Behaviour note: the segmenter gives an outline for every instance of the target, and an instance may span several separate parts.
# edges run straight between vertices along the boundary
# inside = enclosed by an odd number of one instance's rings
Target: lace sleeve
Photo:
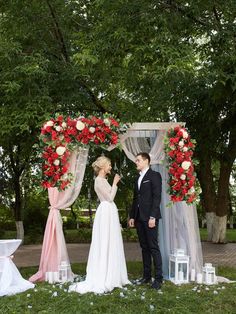
[[[110,186],[106,179],[96,179],[95,182],[95,191],[97,194],[100,201],[104,201],[113,202],[114,199],[117,191],[117,186],[115,185]]]

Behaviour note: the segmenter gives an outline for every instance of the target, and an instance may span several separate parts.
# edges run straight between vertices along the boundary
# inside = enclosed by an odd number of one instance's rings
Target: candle
[[[53,281],[55,282],[59,282],[59,273],[57,272],[53,272]]]
[[[202,283],[203,277],[202,273],[198,273],[197,276],[197,283],[200,284]]]
[[[178,277],[179,281],[183,281],[184,279],[184,275],[183,271],[179,271],[178,273]]]
[[[52,284],[54,282],[53,279],[53,272],[48,272],[48,282]]]
[[[191,272],[191,281],[195,281],[196,273],[195,269],[192,269]]]

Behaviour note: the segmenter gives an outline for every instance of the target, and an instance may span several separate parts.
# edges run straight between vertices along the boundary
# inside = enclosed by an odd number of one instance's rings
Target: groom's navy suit
[[[139,239],[140,245],[142,249],[143,267],[143,278],[150,279],[151,277],[151,256],[153,259],[155,270],[155,278],[158,282],[162,282],[162,261],[159,247],[158,242],[158,222],[161,217],[160,206],[162,185],[162,181],[160,173],[152,170],[149,168],[142,180],[139,189],[138,182],[139,176],[135,182],[133,202],[132,207],[130,213],[130,218],[134,219]],[[150,217],[156,218],[156,225],[154,228],[150,228],[148,224]]]

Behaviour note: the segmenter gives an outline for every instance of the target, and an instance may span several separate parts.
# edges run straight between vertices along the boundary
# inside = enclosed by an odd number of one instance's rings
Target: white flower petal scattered
[[[152,305],[149,306],[149,307],[152,312],[154,310],[154,306]]]
[[[57,291],[55,291],[52,295],[52,297],[57,297],[58,295]]]
[[[123,299],[124,295],[123,292],[120,292],[120,297],[122,297]]]
[[[32,294],[27,294],[28,299],[31,295]]]
[[[62,122],[62,127],[65,128],[67,127],[67,123],[66,122]]]
[[[31,309],[32,307],[32,305],[28,305],[28,308]]]
[[[214,289],[213,294],[217,295],[218,293],[219,292],[215,290]]]

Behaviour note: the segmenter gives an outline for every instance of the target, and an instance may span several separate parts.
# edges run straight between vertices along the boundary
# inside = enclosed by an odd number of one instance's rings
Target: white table
[[[12,260],[12,255],[17,249],[21,243],[21,240],[17,239],[13,239],[9,240],[0,240],[0,296],[16,294],[16,293],[23,292],[29,289],[34,288],[34,284],[22,278],[20,273],[15,265]]]

